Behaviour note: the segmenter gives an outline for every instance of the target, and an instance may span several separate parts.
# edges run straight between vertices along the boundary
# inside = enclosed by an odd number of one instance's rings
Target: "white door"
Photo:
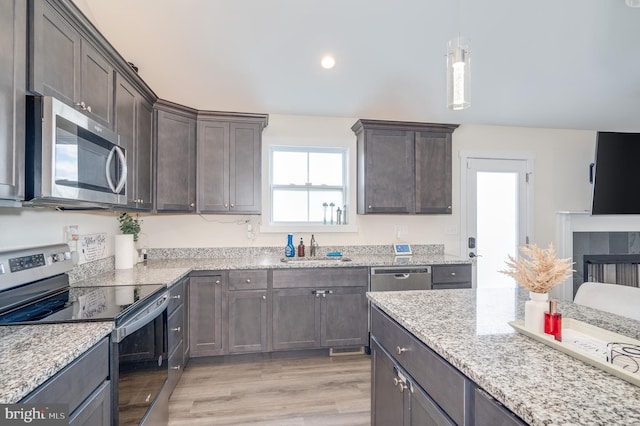
[[[505,262],[509,255],[516,257],[518,246],[526,244],[531,237],[532,177],[533,160],[526,158],[481,158],[477,156],[462,156],[462,196],[466,203],[466,208],[462,220],[463,229],[461,246],[466,249],[466,253],[474,262],[474,287],[481,288],[498,287],[515,288],[515,282],[510,276],[497,272],[506,268]]]

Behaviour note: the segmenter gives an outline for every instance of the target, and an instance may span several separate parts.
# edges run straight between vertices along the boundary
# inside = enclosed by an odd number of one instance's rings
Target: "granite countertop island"
[[[369,300],[527,423],[534,425],[640,425],[640,387],[634,385],[516,332],[507,322],[523,318],[524,303],[528,296],[527,291],[510,289],[470,289],[442,291],[369,292]],[[640,339],[640,322],[566,302],[559,302],[559,310],[565,318],[573,318],[636,339]]]

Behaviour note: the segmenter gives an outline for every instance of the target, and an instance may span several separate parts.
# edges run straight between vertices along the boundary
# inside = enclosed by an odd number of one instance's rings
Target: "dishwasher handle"
[[[370,270],[371,275],[391,275],[399,278],[400,279],[404,279],[412,274],[431,274],[431,266],[421,266],[419,267],[375,267]]]

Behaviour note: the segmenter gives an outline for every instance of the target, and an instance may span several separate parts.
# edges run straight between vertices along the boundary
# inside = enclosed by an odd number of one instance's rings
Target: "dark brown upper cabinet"
[[[454,124],[442,124],[369,120],[360,119],[351,127],[357,137],[357,214],[452,214],[452,133],[459,126]]]
[[[264,114],[250,114],[199,112],[197,128],[197,211],[203,213],[222,213],[261,214],[261,148],[262,132],[268,121],[268,116]]]
[[[25,79],[26,69],[26,4],[20,0],[0,2],[0,206],[17,207],[24,198],[24,189],[25,167],[24,161],[25,141],[25,113],[26,109],[25,98],[26,83]]]
[[[197,111],[186,107],[163,100],[159,100],[154,106],[155,122],[155,200],[156,212],[196,212],[196,125]]]
[[[53,96],[70,105],[75,106],[93,119],[113,130],[114,68],[111,62],[66,18],[62,15],[63,9],[58,9],[46,0],[32,2],[31,14],[31,55],[30,88],[33,92],[47,96]]]

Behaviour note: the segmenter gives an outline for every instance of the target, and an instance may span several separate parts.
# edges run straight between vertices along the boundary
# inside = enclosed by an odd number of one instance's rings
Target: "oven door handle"
[[[133,318],[127,322],[121,325],[114,330],[114,341],[119,344],[123,339],[137,331],[154,320],[160,314],[165,310],[166,310],[169,302],[168,294],[165,293],[153,302],[152,306],[148,307]]]

